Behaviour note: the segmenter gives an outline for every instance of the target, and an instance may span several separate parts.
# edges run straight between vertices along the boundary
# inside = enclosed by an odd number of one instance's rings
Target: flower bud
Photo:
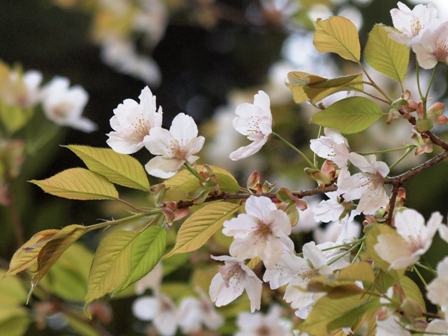
[[[440,102],[438,102],[434,104],[427,110],[427,117],[431,119],[434,119],[442,115],[444,111],[444,104]]]
[[[433,128],[433,122],[429,119],[419,119],[418,121],[417,119],[415,126],[417,131],[421,133],[427,132]]]
[[[443,125],[447,123],[448,121],[448,117],[445,115],[442,115],[438,116],[438,117],[434,119],[434,122],[438,125]]]

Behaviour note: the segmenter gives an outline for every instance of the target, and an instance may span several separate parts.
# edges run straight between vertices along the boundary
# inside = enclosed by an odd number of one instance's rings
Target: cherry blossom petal
[[[166,179],[171,177],[178,172],[178,170],[182,167],[183,161],[163,156],[158,156],[151,159],[145,166],[146,171],[151,175],[157,177],[161,178]]]

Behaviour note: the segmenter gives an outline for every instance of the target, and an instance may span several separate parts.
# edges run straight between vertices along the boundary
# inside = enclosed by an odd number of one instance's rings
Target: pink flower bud
[[[427,110],[427,117],[431,119],[434,119],[442,115],[444,111],[444,104],[440,102],[438,102],[434,104]]]
[[[435,119],[434,122],[439,125],[443,125],[447,123],[448,121],[448,117],[444,115],[441,115]]]

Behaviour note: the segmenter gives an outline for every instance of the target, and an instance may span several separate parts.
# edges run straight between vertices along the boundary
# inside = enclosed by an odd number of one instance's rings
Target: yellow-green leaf
[[[113,183],[127,187],[141,190],[148,191],[150,187],[146,173],[142,165],[134,158],[129,155],[121,154],[117,153],[111,149],[107,148],[95,148],[87,146],[69,145],[68,148],[81,158],[88,168],[92,171],[102,175]]]
[[[405,77],[408,67],[410,50],[405,44],[401,44],[390,38],[386,26],[377,23],[369,34],[369,38],[364,53],[364,57],[367,63],[375,69],[400,83],[402,83]]]
[[[328,80],[326,78],[311,74],[303,72],[299,72],[293,71],[295,72],[289,72],[287,76],[288,80],[286,84],[291,90],[293,94],[294,101],[298,104],[305,102],[309,100],[309,98],[304,89],[309,85]]]
[[[358,32],[356,26],[349,20],[343,17],[335,16],[325,20],[317,20],[316,25],[316,29],[313,42],[317,50],[321,52],[332,52],[337,54],[343,58],[355,62],[360,62],[360,46]]]
[[[68,248],[83,235],[86,233],[86,228],[82,225],[73,224],[65,227],[55,234],[51,240],[42,247],[37,258],[38,266],[35,274],[32,279],[32,288],[35,287],[40,280]]]
[[[30,107],[24,108],[17,106],[12,106],[8,105],[1,100],[0,101],[0,123],[4,125],[4,126],[9,132],[13,133],[17,131],[23,127],[30,120],[33,115],[34,110]]]
[[[131,257],[131,263],[130,272],[126,280],[114,291],[114,295],[118,294],[134,283],[142,278],[150,272],[154,268],[161,258],[166,246],[166,231],[165,227],[151,226],[140,234],[133,247]]]
[[[164,181],[164,184],[172,188],[186,193],[197,190],[200,186],[197,177],[193,176],[190,172],[186,170],[182,170],[176,174],[172,177]],[[231,173],[221,168],[214,166],[210,166],[217,178],[221,190],[225,192],[237,192],[239,189],[239,185],[238,183]],[[197,168],[198,171],[201,171],[202,166],[199,165]]]
[[[95,254],[90,271],[85,301],[86,305],[94,300],[114,291],[125,281],[128,276],[131,269],[131,259],[133,247],[140,233],[137,231],[115,231],[102,239]]]
[[[118,199],[118,193],[112,183],[108,181],[105,177],[101,175],[83,168],[72,168],[59,173],[45,180],[32,180],[29,182],[36,184],[46,192],[56,196],[70,199],[83,200]]]
[[[0,306],[0,330],[2,335],[13,336],[21,336],[25,334],[31,321],[29,310],[24,307],[8,307]]]
[[[27,295],[23,284],[21,279],[17,276],[10,276],[10,277],[0,280],[0,293],[1,301],[0,306],[8,307],[13,308],[11,307],[23,305],[26,301]],[[6,270],[0,269],[0,275],[2,278],[6,271]]]
[[[178,253],[191,252],[201,247],[216,231],[220,229],[224,221],[228,219],[239,209],[240,205],[224,202],[217,202],[208,204],[194,213],[183,223],[178,232],[176,243],[173,249],[168,254],[164,256],[164,259]]]
[[[317,301],[308,317],[300,327],[301,332],[307,332],[311,335],[317,335],[322,336],[329,335],[333,330],[344,327],[352,327],[361,316],[368,311],[380,305],[379,300],[375,299],[371,300],[364,295],[353,295],[338,299],[332,299],[326,296],[323,297]]]
[[[402,287],[405,293],[406,298],[414,301],[419,305],[423,312],[426,312],[426,306],[425,301],[421,292],[419,288],[415,282],[408,277],[406,276],[405,276],[400,279],[400,284]]]
[[[394,229],[387,225],[379,224],[373,224],[367,227],[366,249],[369,257],[374,261],[376,265],[383,270],[392,277],[397,280],[401,278],[404,274],[405,270],[389,270],[390,265],[379,256],[376,252],[374,246],[378,243],[378,239],[377,239],[380,234],[392,234],[397,235],[397,239],[400,238],[398,234]]]
[[[345,76],[329,79],[325,81],[310,85],[305,88],[306,93],[312,103],[316,103],[320,101],[326,97],[333,94],[337,92],[355,90],[363,90],[362,74],[355,74],[351,75]]]
[[[374,282],[375,276],[371,265],[367,262],[360,262],[351,265],[341,270],[336,277],[333,275],[324,275],[313,278],[307,286],[308,290],[332,293],[333,297],[337,296],[340,297],[357,294],[364,291],[361,288],[355,285],[355,281],[362,281],[366,287]]]
[[[333,128],[338,130],[342,133],[349,134],[359,132],[367,128],[377,121],[383,114],[381,108],[368,98],[355,96],[343,99],[338,101],[322,111],[316,113],[312,116],[311,121],[321,126]]]
[[[83,302],[86,292],[86,287],[89,272],[93,258],[93,253],[81,244],[82,243],[74,242],[61,256],[57,261],[49,270],[47,274],[39,283],[56,295],[66,300],[77,302]]]
[[[39,254],[40,250],[43,248],[44,244],[51,240],[60,230],[56,230],[52,229],[50,230],[46,230],[39,232],[34,235],[17,250],[14,254],[10,262],[9,270],[2,276],[2,278],[7,276],[16,274],[26,269],[35,263]]]

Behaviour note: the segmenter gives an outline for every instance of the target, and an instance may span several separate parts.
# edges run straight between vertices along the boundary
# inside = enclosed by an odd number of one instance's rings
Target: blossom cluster
[[[291,236],[294,224],[280,204],[265,196],[253,194],[245,202],[245,212],[223,223],[223,234],[234,238],[229,249],[230,256],[210,256],[215,260],[224,262],[211,282],[209,292],[211,300],[219,307],[232,302],[246,291],[252,313],[261,308],[263,283],[268,283],[272,290],[285,286],[283,299],[290,305],[299,319],[306,320],[318,300],[325,296],[325,292],[308,291],[307,287],[311,280],[319,276],[333,276],[358,260],[353,258],[348,248],[358,240],[350,232],[349,227],[360,214],[372,219],[388,210],[389,199],[384,184],[390,170],[386,163],[377,160],[375,155],[364,155],[351,151],[348,140],[337,130],[325,127],[324,134],[310,142],[310,148],[318,156],[326,160],[323,164],[334,168],[326,173],[323,168],[320,174],[329,174],[337,187],[336,191],[326,192],[327,199],[311,207],[315,223],[326,222],[337,223],[340,228],[338,236],[333,241],[329,240],[317,244],[312,241],[303,245],[301,254],[297,255]],[[155,98],[148,88],[144,88],[140,96],[140,103],[127,99],[115,109],[111,124],[114,131],[109,134],[108,144],[117,152],[130,154],[145,147],[155,156],[145,167],[149,174],[162,178],[171,178],[185,163],[192,164],[199,158],[195,155],[202,147],[205,138],[197,136],[198,130],[192,118],[182,113],[175,117],[169,131],[162,128],[162,108],[156,108]],[[397,206],[394,224],[397,230],[379,235],[377,243],[374,247],[376,253],[394,269],[398,270],[412,267],[429,248],[437,230],[448,243],[447,225],[442,224],[442,216],[438,213],[433,214],[427,225],[422,215],[412,209]],[[254,154],[273,136],[269,96],[260,90],[255,96],[253,104],[245,103],[238,106],[233,124],[237,131],[247,136],[252,143],[237,150],[230,155],[232,160],[239,160]],[[180,319],[175,306],[163,293],[152,297],[139,300],[134,307],[134,314],[144,320],[152,320],[155,326],[162,334],[171,335],[175,332],[177,324],[165,321],[177,321],[184,332],[189,328],[184,320]],[[441,306],[444,312],[448,307],[448,302],[440,295],[446,281],[441,270],[438,276],[428,287],[428,299]],[[201,323],[199,317],[206,313],[197,313],[197,319],[192,307],[201,306],[195,299],[189,298],[179,304],[179,312],[188,305],[191,316],[188,320],[197,328]],[[386,328],[394,328],[390,324],[398,318],[393,312],[378,315],[378,335]],[[265,269],[262,279],[246,264],[246,260],[258,258],[263,262]],[[268,327],[287,335],[292,326],[284,329],[273,319]],[[247,322],[241,314],[237,323],[243,329]],[[207,328],[214,329],[220,326],[217,322]],[[435,323],[428,325],[428,331],[433,330]],[[446,258],[437,267],[441,269],[446,262]],[[208,321],[222,321],[215,316]],[[261,321],[259,328],[267,328]],[[353,168],[360,171],[352,174]],[[201,322],[207,324],[206,319]]]
[[[134,302],[133,313],[139,319],[150,322],[160,335],[174,335],[179,328],[182,333],[196,333],[205,328],[215,331],[224,324],[224,317],[214,308],[229,305],[246,292],[251,312],[240,312],[236,319],[237,335],[281,335],[302,334],[301,326],[312,316],[321,301],[328,298],[331,282],[343,274],[341,293],[331,294],[347,298],[359,294],[363,297],[376,297],[369,304],[370,323],[375,323],[376,335],[409,335],[413,333],[448,333],[448,297],[446,293],[448,282],[448,256],[439,262],[428,285],[423,278],[426,300],[438,306],[438,314],[426,314],[424,299],[408,289],[417,286],[403,273],[423,267],[421,260],[432,245],[437,232],[443,244],[448,243],[448,228],[439,212],[433,212],[428,221],[418,211],[404,206],[406,198],[402,180],[389,176],[394,166],[380,160],[382,152],[364,153],[353,150],[343,131],[330,127],[321,127],[317,137],[309,142],[313,160],[275,132],[270,97],[262,89],[255,94],[253,102],[236,105],[233,127],[251,142],[233,151],[228,158],[234,161],[243,160],[257,153],[272,139],[279,140],[300,155],[306,165],[305,172],[318,186],[312,193],[293,192],[283,187],[274,194],[275,184],[261,183],[257,171],[250,175],[247,188],[238,187],[236,193],[223,193],[210,166],[200,173],[194,167],[205,141],[192,117],[180,112],[173,120],[169,129],[163,128],[163,112],[149,88],[145,87],[140,93],[139,102],[128,98],[115,108],[107,143],[118,154],[133,154],[145,147],[153,156],[145,166],[147,174],[163,179],[170,179],[184,167],[199,180],[196,191],[185,194],[189,201],[182,202],[182,207],[175,201],[159,202],[148,217],[160,215],[157,229],[163,231],[171,226],[175,211],[209,202],[202,210],[213,201],[232,200],[238,202],[231,215],[239,211],[238,215],[210,221],[207,226],[222,226],[222,234],[232,238],[228,246],[228,254],[207,253],[207,262],[213,260],[223,262],[210,282],[208,298],[200,288],[195,296],[189,295],[173,300],[162,291],[160,265],[150,272],[152,296],[145,295]],[[448,22],[439,19],[433,6],[418,5],[412,11],[399,1],[398,8],[391,11],[394,27],[386,30],[392,40],[412,48],[421,67],[430,70],[440,62],[447,63]],[[399,148],[407,150],[405,156],[415,149],[415,155],[431,152],[433,142],[446,151],[435,159],[407,172],[408,176],[447,157],[448,145],[431,132],[433,121],[441,125],[448,121],[443,115],[444,105],[439,102],[426,109],[428,97],[421,94],[421,103],[412,100],[408,91],[403,89],[402,97],[394,101],[384,93],[382,101],[391,105],[388,122],[401,117],[409,122],[409,139],[416,143]],[[20,78],[26,94],[16,100],[24,107],[42,98],[42,108],[53,111],[52,118],[82,129],[82,119],[67,121],[67,115],[53,99],[52,91],[62,98],[69,85],[67,81],[56,79],[36,94],[41,79],[33,72]],[[349,76],[332,81],[322,77],[301,73],[296,86],[303,87],[315,80],[326,84],[313,86],[325,99],[316,102],[306,94],[310,86],[298,92],[319,109],[338,112],[335,106],[349,102],[363,102],[347,92],[345,85],[331,86],[335,82],[349,83],[359,76]],[[337,235],[323,235],[299,246],[294,234],[302,230],[317,229],[321,222],[329,230],[336,225],[338,229]],[[255,311],[264,309],[264,291],[268,288],[279,293],[284,307],[272,304],[267,314]],[[345,334],[353,334],[354,320],[339,316],[335,321]],[[375,281],[352,272],[353,266],[367,266]],[[196,246],[186,248],[190,252],[202,246],[204,240],[195,230]],[[312,220],[312,225],[304,224],[304,217],[306,209]],[[309,198],[306,203],[302,198],[317,194],[322,196],[320,200]],[[137,294],[143,294],[146,289],[139,280]],[[357,238],[361,231],[357,219],[363,220],[363,237]],[[78,102],[84,102],[79,90],[74,90]],[[163,184],[150,190],[157,196],[155,190],[167,190]],[[377,279],[382,278],[386,287],[381,289]],[[213,190],[204,188],[205,182],[212,184]],[[356,83],[353,87],[366,94]],[[233,182],[233,176],[223,174]],[[56,119],[63,114],[64,121]]]
[[[145,166],[147,173],[160,178],[170,178],[181,168],[184,163],[193,164],[199,157],[193,155],[201,150],[205,140],[203,136],[198,136],[198,128],[192,117],[180,112],[173,120],[169,130],[162,128],[162,108],[156,109],[156,99],[149,88],[145,86],[139,97],[140,103],[128,98],[114,110],[114,115],[110,121],[113,131],[109,133],[107,143],[115,151],[122,154],[133,154],[144,147],[155,156]]]
[[[390,36],[399,42],[405,44],[413,50],[417,56],[417,60],[420,66],[425,69],[431,69],[435,67],[438,62],[448,63],[448,54],[446,41],[448,37],[448,19],[439,19],[437,10],[432,4],[424,5],[418,5],[412,10],[408,8],[405,4],[398,2],[398,9],[392,9],[391,14],[394,27],[397,31],[392,31]]]
[[[96,124],[81,115],[88,100],[88,94],[81,86],[77,85],[70,87],[70,83],[69,79],[58,76],[54,78],[49,82],[41,87],[43,76],[41,72],[35,70],[31,70],[24,72],[20,69],[11,69],[4,64],[0,64],[0,99],[5,104],[12,107],[27,108],[33,108],[41,104],[46,117],[50,120],[61,126],[68,126],[86,132],[93,132],[96,128]]]

